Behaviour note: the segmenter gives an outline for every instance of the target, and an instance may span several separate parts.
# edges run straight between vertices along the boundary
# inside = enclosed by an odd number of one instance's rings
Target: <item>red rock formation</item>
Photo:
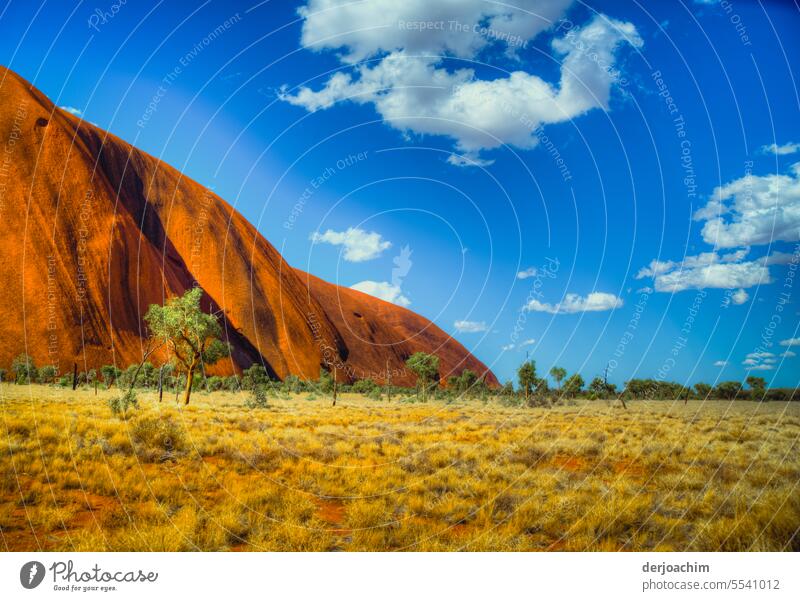
[[[232,356],[214,367],[216,373],[233,373],[261,361],[278,378],[293,374],[315,380],[322,364],[339,366],[340,380],[367,377],[382,381],[388,364],[397,384],[413,384],[414,376],[403,371],[403,362],[413,351],[422,350],[440,355],[442,376],[469,368],[497,383],[493,374],[458,343],[426,319],[407,310],[349,289],[329,284],[291,268],[271,244],[229,204],[180,172],[116,137],[55,107],[44,95],[11,71],[0,68],[0,281],[2,300],[0,319],[0,365],[8,367],[15,355],[27,351],[38,365],[57,364],[64,373],[76,362],[83,371],[109,363],[126,366],[141,359],[144,330],[142,318],[149,305],[180,294],[195,284],[203,287],[205,309],[221,312]]]

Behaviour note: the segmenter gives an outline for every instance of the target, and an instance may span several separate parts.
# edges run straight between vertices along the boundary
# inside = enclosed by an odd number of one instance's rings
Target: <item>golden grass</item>
[[[196,394],[187,409],[166,401],[159,406],[153,393],[140,393],[140,406],[126,422],[112,416],[105,399],[118,391],[78,391],[2,384],[0,388],[0,533],[4,550],[178,551],[183,550],[369,550],[800,550],[800,403],[706,402],[631,402],[628,412],[605,402],[586,402],[549,409],[507,408],[491,402],[418,403],[375,401],[344,394],[334,408],[326,398],[308,400],[305,395],[274,401],[269,409],[248,410],[244,406],[245,393]]]

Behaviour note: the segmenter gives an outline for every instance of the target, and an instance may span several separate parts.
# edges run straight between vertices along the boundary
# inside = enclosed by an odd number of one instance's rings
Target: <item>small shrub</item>
[[[248,396],[245,401],[245,406],[250,409],[263,408],[269,408],[268,397],[268,391],[267,386],[263,385],[256,385]]]
[[[136,420],[131,430],[131,436],[133,440],[139,447],[140,452],[151,459],[156,458],[162,460],[170,458],[185,448],[185,433],[181,425],[177,423],[168,415],[153,415],[142,417]]]
[[[135,392],[131,390],[128,390],[117,396],[112,397],[108,402],[110,408],[113,414],[123,419],[127,417],[128,411],[132,408],[138,408],[138,401]]]
[[[222,389],[224,384],[224,379],[218,376],[212,376],[206,379],[206,387],[209,392],[218,391]]]
[[[242,384],[238,376],[234,375],[227,377],[224,381],[224,388],[231,392],[236,392],[242,389]]]

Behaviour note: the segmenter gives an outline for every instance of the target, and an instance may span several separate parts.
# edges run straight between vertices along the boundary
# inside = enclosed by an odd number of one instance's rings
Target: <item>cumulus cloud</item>
[[[535,267],[531,267],[517,273],[517,279],[525,279],[537,276],[538,271]]]
[[[501,349],[503,351],[507,351],[512,350],[516,347],[515,346],[514,344],[510,344],[508,345],[502,346]]]
[[[748,353],[742,363],[745,366],[750,370],[770,370],[774,369],[774,365],[777,361],[775,354],[767,351],[758,351],[754,352]]]
[[[777,252],[757,259],[745,260],[752,245],[761,245],[781,241],[792,242],[800,240],[800,163],[795,163],[788,174],[774,174],[763,176],[747,175],[715,189],[706,205],[694,213],[694,219],[703,222],[701,233],[703,240],[718,249],[738,249],[724,254],[714,251],[686,257],[681,261],[653,261],[637,273],[636,278],[650,277],[654,279],[655,289],[662,292],[676,292],[689,289],[718,288],[737,289],[731,300],[738,305],[750,299],[744,289],[761,284],[772,283],[768,266],[791,263],[792,254]]]
[[[789,347],[796,346],[800,346],[800,338],[791,338],[780,341],[780,345],[783,346]]]
[[[797,153],[800,149],[800,143],[788,143],[781,145],[774,143],[761,147],[761,152],[765,154],[788,155]]]
[[[723,367],[727,365],[727,361],[721,360],[719,360],[714,362],[714,366],[719,367]]]
[[[709,252],[686,256],[682,261],[666,261],[654,260],[636,274],[635,279],[653,278],[655,290],[661,292],[679,292],[684,290],[712,288],[727,289],[737,289],[731,298],[735,304],[741,304],[750,298],[744,289],[761,284],[767,284],[772,282],[768,266],[788,263],[793,255],[785,253],[777,253],[754,260],[744,260],[750,249],[741,249],[736,251],[723,254]]]
[[[554,305],[547,303],[543,303],[535,299],[531,299],[525,306],[525,309],[529,311],[550,313],[553,314],[566,314],[583,312],[612,310],[621,307],[623,303],[622,299],[613,294],[601,292],[593,292],[584,297],[574,293],[568,293],[561,302]]]
[[[534,339],[527,339],[519,344],[520,347],[530,346],[534,344],[535,344],[536,340]]]
[[[704,241],[719,248],[730,248],[769,243],[775,241],[800,241],[800,163],[795,163],[788,174],[772,174],[764,176],[747,175],[715,189],[707,205],[695,212],[694,220],[705,221],[701,231]]]
[[[743,304],[749,300],[750,296],[745,290],[740,288],[734,292],[731,296],[731,300],[735,305],[739,305]]]
[[[412,302],[402,293],[401,287],[385,281],[381,282],[366,280],[355,284],[350,287],[350,288],[370,295],[385,301],[404,307],[408,307]]]
[[[330,229],[323,234],[316,232],[311,235],[310,240],[315,243],[327,243],[332,245],[344,247],[344,260],[352,262],[361,262],[377,258],[385,250],[391,247],[391,243],[382,239],[381,235],[376,232],[367,232],[359,228],[350,228],[341,233]]]
[[[788,351],[788,350],[780,354],[781,357],[787,358],[791,358],[796,356],[796,353],[792,351]]]
[[[459,320],[454,322],[454,327],[458,333],[474,333],[483,332],[487,330],[487,326],[485,322],[479,322],[463,320]]]
[[[336,73],[316,89],[305,86],[293,91],[282,87],[281,99],[310,111],[324,110],[341,101],[372,105],[388,125],[402,132],[445,136],[453,139],[457,150],[468,157],[448,159],[457,166],[483,164],[478,152],[506,144],[532,149],[539,142],[535,133],[539,126],[571,120],[597,108],[607,108],[618,73],[614,68],[617,50],[625,44],[641,48],[642,41],[633,25],[598,15],[578,28],[563,20],[552,45],[554,53],[563,60],[557,86],[532,73],[517,69],[505,77],[481,79],[472,68],[447,68],[443,56],[478,59],[484,51],[501,49],[513,56],[520,44],[532,40],[562,17],[572,0],[525,0],[512,5],[474,0],[441,3],[424,0],[352,2],[341,0],[312,0],[299,11],[304,20],[301,43],[314,50],[336,50],[345,70]]]

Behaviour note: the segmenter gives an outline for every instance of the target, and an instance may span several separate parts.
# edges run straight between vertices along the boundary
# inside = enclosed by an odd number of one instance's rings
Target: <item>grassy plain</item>
[[[491,401],[408,403],[342,395],[334,408],[328,399],[302,396],[272,401],[270,409],[245,409],[246,393],[197,393],[186,408],[141,392],[139,408],[125,421],[112,416],[105,400],[119,391],[80,391],[1,384],[0,389],[0,548],[6,550],[176,551],[207,550],[347,551],[540,550],[800,550],[800,403],[708,402],[630,402],[628,411],[599,400],[548,408],[506,407]]]

